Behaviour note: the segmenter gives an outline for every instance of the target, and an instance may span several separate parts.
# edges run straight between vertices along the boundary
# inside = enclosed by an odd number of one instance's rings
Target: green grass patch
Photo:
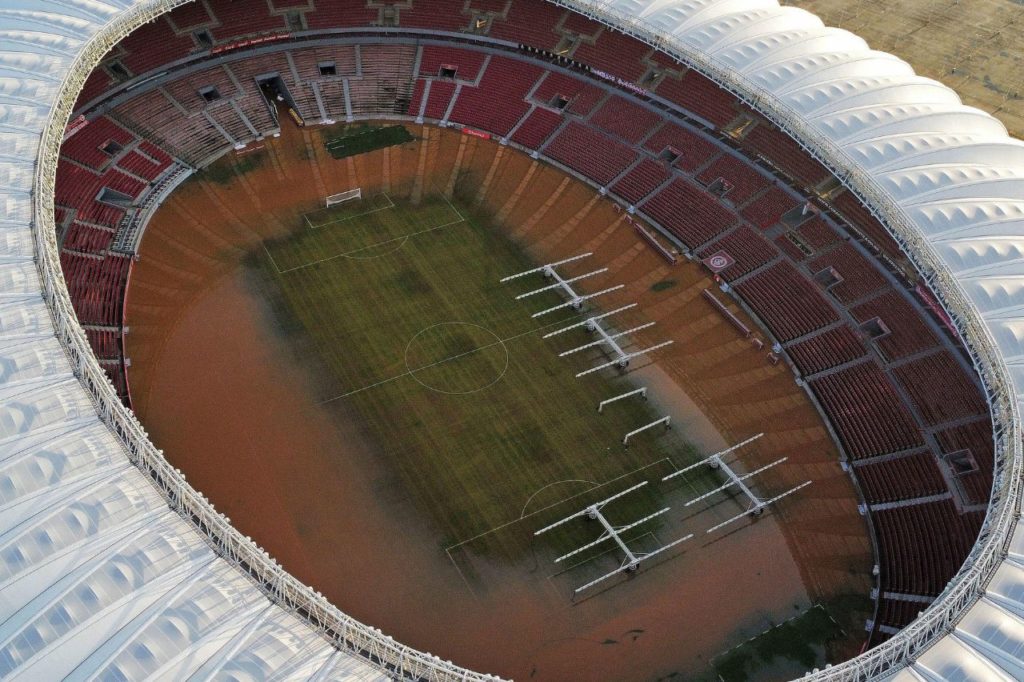
[[[677,286],[677,280],[667,279],[656,282],[650,286],[650,290],[656,292],[660,292],[668,290],[673,288]]]
[[[545,340],[544,333],[579,321],[582,316],[567,309],[535,319],[530,314],[563,302],[554,291],[517,301],[516,295],[548,284],[540,274],[500,284],[501,277],[537,266],[482,214],[434,195],[415,205],[394,198],[384,210],[346,214],[343,220],[304,219],[292,236],[272,242],[255,255],[283,328],[300,331],[311,367],[324,387],[326,404],[361,421],[399,484],[388,493],[414,502],[438,526],[438,536],[454,545],[541,509],[551,508],[514,532],[492,534],[472,546],[472,553],[519,557],[531,547],[533,530],[643,479],[659,479],[641,468],[659,462],[658,475],[697,456],[678,430],[645,432],[623,448],[622,435],[659,417],[643,400],[622,400],[597,414],[598,401],[634,388],[627,377],[600,373],[577,379],[575,373],[606,360],[598,349],[559,359],[558,352],[593,340],[582,328]],[[663,495],[656,484],[617,502],[607,512],[624,524],[656,509]],[[582,523],[543,539],[554,548],[565,551],[594,532]],[[651,546],[657,522],[636,531],[640,546]],[[709,474],[702,489],[718,485]]]
[[[363,124],[345,126],[340,132],[332,131],[328,133],[330,137],[325,136],[325,148],[336,160],[392,146],[404,144],[415,139],[403,125],[382,126]]]
[[[833,641],[845,636],[841,627],[831,616],[828,608],[819,604],[812,607],[794,618],[774,626],[716,659],[713,667],[723,682],[745,682],[752,680],[787,678],[797,676],[816,666],[824,665],[826,648]]]
[[[239,177],[244,175],[262,166],[268,157],[264,150],[256,150],[241,155],[235,154],[226,154],[201,170],[197,173],[192,175],[190,179],[199,180],[206,180],[223,185],[229,184]]]

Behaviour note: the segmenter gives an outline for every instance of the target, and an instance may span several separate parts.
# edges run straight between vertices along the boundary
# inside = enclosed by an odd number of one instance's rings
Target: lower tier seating
[[[737,222],[736,216],[719,202],[717,198],[683,178],[676,178],[647,200],[643,207],[644,211],[691,248],[695,248],[724,232]]]
[[[847,325],[843,325],[786,347],[787,352],[803,375],[811,375],[865,356],[866,350],[861,337]]]
[[[786,262],[780,262],[737,285],[737,291],[780,342],[786,342],[838,321],[838,316],[812,283],[802,276],[793,266]]]
[[[637,153],[629,147],[613,140],[605,135],[580,123],[573,121],[550,141],[544,151],[546,155],[602,185],[606,186],[635,161]]]

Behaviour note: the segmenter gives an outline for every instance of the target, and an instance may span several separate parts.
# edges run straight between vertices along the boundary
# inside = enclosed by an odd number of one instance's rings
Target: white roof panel
[[[97,414],[92,398],[73,377],[67,357],[54,346],[52,317],[41,297],[41,282],[28,234],[39,222],[30,199],[41,134],[71,60],[119,14],[159,5],[158,0],[5,0],[0,13],[0,339],[0,669],[24,680],[79,675],[264,677],[275,672],[283,678],[325,677],[380,678],[380,672],[361,659],[334,649],[307,624],[266,599],[252,581],[215,555],[195,529],[174,513],[146,475],[134,467]],[[910,222],[949,271],[960,274],[962,287],[1009,366],[1008,374],[1019,396],[1024,385],[1024,286],[1024,205],[1020,191],[1024,170],[1024,146],[1007,138],[1001,124],[980,111],[962,106],[951,89],[915,75],[909,65],[888,54],[872,51],[856,35],[823,26],[814,15],[767,0],[594,0],[579,7],[623,13],[620,21],[670,37],[711,75],[762,98],[764,105],[801,123],[807,143],[817,135],[842,168],[875,185],[898,219]],[[988,583],[987,594],[959,623],[957,632],[938,640],[899,679],[938,680],[1011,679],[1019,677],[1022,635],[1020,608],[1024,594],[1018,534],[1009,560]],[[54,513],[30,514],[44,502]],[[215,623],[209,614],[228,614]]]

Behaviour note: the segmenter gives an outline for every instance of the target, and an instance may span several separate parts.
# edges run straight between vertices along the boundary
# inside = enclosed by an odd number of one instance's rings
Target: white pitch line
[[[475,349],[442,359],[433,363],[416,368],[360,388],[323,400],[319,404],[323,405],[397,380],[423,370],[446,363],[477,352],[492,347],[530,335],[558,323],[550,323],[504,339],[500,338],[496,342],[481,346]]]
[[[463,223],[465,219],[460,219],[420,231],[399,236],[357,249],[316,260],[297,266],[283,270],[279,270],[279,274],[283,274],[307,268],[319,264],[340,258],[350,258],[352,255],[401,240],[405,240],[444,228]]]

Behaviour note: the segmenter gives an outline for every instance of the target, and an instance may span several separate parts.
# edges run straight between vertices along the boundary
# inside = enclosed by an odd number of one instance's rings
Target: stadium
[[[9,0],[2,4],[4,230],[2,268],[2,630],[0,676],[13,679],[617,679],[1024,680],[1024,547],[1020,531],[1021,444],[1019,402],[1024,148],[996,118],[854,34],[773,0]],[[1020,97],[986,75],[982,96]]]

